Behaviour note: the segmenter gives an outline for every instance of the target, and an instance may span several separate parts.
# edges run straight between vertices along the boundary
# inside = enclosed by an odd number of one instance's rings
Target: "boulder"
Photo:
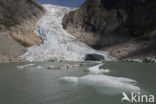
[[[53,69],[57,70],[64,69],[69,69],[75,67],[79,67],[83,65],[80,64],[66,64],[62,65],[50,65],[46,68],[49,69]]]
[[[144,59],[143,62],[156,62],[156,59],[154,58],[148,57]]]
[[[46,68],[49,69],[56,69],[54,70],[59,69],[57,70],[61,69],[62,66],[60,65],[61,66],[57,65],[50,65]]]

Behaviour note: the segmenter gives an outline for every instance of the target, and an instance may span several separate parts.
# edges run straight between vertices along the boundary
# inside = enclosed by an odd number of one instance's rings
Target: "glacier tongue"
[[[35,46],[28,48],[28,51],[19,58],[29,61],[47,61],[51,60],[58,61],[84,61],[84,58],[86,54],[91,54],[93,53],[103,55],[106,61],[111,61],[115,60],[113,57],[109,56],[110,55],[106,52],[102,51],[97,51],[93,49],[85,44],[77,40],[71,35],[64,30],[61,23],[62,23],[62,19],[65,13],[67,13],[72,10],[72,9],[65,7],[58,6],[46,4],[43,5],[46,10],[46,14],[37,22],[36,27],[36,33],[42,38],[43,42],[44,43],[39,46]]]

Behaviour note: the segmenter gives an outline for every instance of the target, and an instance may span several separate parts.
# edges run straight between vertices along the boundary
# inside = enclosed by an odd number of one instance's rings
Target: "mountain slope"
[[[155,41],[156,33],[156,1],[154,0],[86,0],[86,2],[77,9],[78,10],[72,11],[64,16],[62,24],[63,24],[64,29],[65,29],[79,39],[79,40],[84,42],[95,48],[101,49],[102,50],[106,50],[116,57],[123,59],[124,58],[133,57],[142,57],[142,58],[150,56],[150,57],[154,57],[156,56],[155,52],[156,50],[153,50],[154,46],[153,45]]]
[[[24,52],[26,51],[25,48],[33,45],[39,44],[42,42],[39,36],[38,37],[34,31],[35,29],[35,25],[38,19],[43,15],[45,10],[34,0],[0,0],[0,38],[1,42],[0,49],[0,54],[1,58],[0,61],[8,62],[9,61],[16,60],[16,58]]]

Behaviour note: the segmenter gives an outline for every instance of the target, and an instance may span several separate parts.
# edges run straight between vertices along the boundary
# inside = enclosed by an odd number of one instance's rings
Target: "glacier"
[[[34,62],[43,61],[84,61],[85,55],[88,54],[98,54],[104,56],[104,59],[107,61],[115,61],[116,59],[111,56],[110,56],[108,52],[100,51],[95,50],[90,47],[86,44],[79,41],[73,36],[65,31],[63,28],[62,23],[62,19],[64,15],[70,11],[75,10],[67,7],[58,6],[49,4],[43,4],[43,6],[46,10],[46,14],[37,22],[36,26],[36,30],[35,32],[40,36],[43,41],[42,45],[29,47],[26,53],[21,56],[20,55],[20,59],[28,61],[36,61]]]

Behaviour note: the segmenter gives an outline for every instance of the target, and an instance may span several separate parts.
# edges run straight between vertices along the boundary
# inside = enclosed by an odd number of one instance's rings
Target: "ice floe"
[[[116,77],[105,75],[85,75],[87,76],[77,77],[68,77],[70,76],[63,77],[62,76],[61,81],[74,83],[87,85],[90,86],[94,88],[100,93],[111,95],[121,94],[123,92],[135,92],[133,93],[138,92],[140,91],[140,88],[137,86],[131,83],[131,82],[135,82],[136,84],[136,81],[131,79],[126,78]]]
[[[98,64],[100,65],[93,66],[88,68],[87,70],[91,73],[98,74],[109,73],[111,71],[108,69],[99,68],[104,64]]]

